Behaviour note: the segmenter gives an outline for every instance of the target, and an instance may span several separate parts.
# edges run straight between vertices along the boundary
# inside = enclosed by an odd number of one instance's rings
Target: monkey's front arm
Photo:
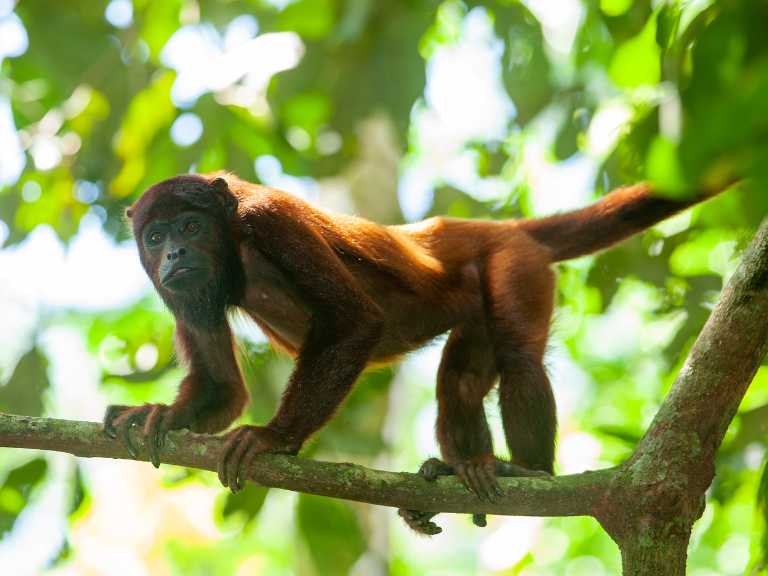
[[[275,206],[247,216],[253,240],[245,248],[257,250],[285,276],[285,293],[309,314],[310,327],[299,351],[295,366],[275,415],[266,426],[242,426],[228,433],[219,455],[219,479],[234,492],[244,489],[247,470],[254,456],[263,452],[296,454],[307,439],[327,422],[352,389],[383,335],[385,322],[383,312],[365,293],[319,233],[306,221],[289,215],[290,207]]]

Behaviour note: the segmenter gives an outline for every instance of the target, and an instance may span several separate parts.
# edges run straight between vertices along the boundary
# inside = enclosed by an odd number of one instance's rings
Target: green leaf
[[[222,512],[223,516],[226,518],[236,514],[244,515],[246,523],[251,521],[259,512],[263,506],[269,489],[255,486],[248,482],[246,489],[234,494],[228,493],[226,497],[226,503]]]
[[[639,34],[623,43],[617,48],[609,69],[609,76],[621,87],[636,88],[643,84],[657,84],[660,79],[660,62],[661,50],[656,42],[656,19],[651,18]]]
[[[283,104],[280,111],[281,120],[288,126],[297,126],[303,129],[311,135],[315,133],[318,127],[328,121],[333,113],[333,103],[327,94],[316,90],[311,90],[294,95]]]
[[[278,29],[286,31],[294,31],[307,40],[318,40],[324,38],[336,22],[336,0],[303,0],[290,5],[281,12],[278,18]]]
[[[299,527],[306,540],[310,553],[318,568],[318,574],[325,576],[345,576],[356,560],[366,549],[365,540],[349,504],[345,501],[304,494],[300,494],[297,511]]]
[[[48,360],[34,347],[32,350],[20,359],[10,379],[4,386],[0,386],[0,412],[5,412],[30,416],[41,416],[43,412],[43,395],[50,385],[47,375]]]
[[[624,14],[630,10],[634,4],[634,0],[600,0],[600,8],[606,16],[615,17]]]
[[[0,488],[0,540],[5,532],[11,529],[17,516],[28,503],[32,488],[42,480],[47,469],[47,461],[41,458],[37,458],[11,471]]]
[[[656,135],[648,149],[646,160],[646,178],[657,185],[660,192],[669,198],[686,198],[689,186],[683,173],[678,155],[678,147],[660,135]]]

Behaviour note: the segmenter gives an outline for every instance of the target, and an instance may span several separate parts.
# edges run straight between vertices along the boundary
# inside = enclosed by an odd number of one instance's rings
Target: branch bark
[[[251,466],[249,480],[259,486],[277,488],[386,506],[458,513],[482,513],[504,515],[567,516],[587,515],[602,498],[605,488],[616,473],[612,470],[556,477],[500,478],[499,482],[505,494],[495,504],[480,500],[472,493],[468,493],[455,477],[442,477],[430,484],[417,474],[379,471],[348,463],[332,463],[282,455],[259,455]],[[129,459],[121,444],[101,432],[100,425],[96,423],[10,415],[0,413],[0,447],[49,450],[71,453],[76,456]],[[169,434],[161,454],[162,462],[216,472],[218,451],[221,445],[221,438],[213,435],[200,435],[185,431],[174,431]],[[139,452],[138,459],[149,462],[149,457],[139,427],[131,429],[133,444]]]

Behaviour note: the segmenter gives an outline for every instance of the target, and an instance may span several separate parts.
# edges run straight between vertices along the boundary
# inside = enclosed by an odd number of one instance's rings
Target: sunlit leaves
[[[153,1],[146,2],[146,6],[142,13],[141,37],[149,46],[151,55],[156,61],[160,51],[172,34],[178,29],[179,23],[179,16],[182,2]]]
[[[269,489],[255,486],[249,483],[245,489],[236,494],[226,493],[226,502],[222,512],[223,516],[227,518],[235,516],[239,516],[247,523],[254,519],[262,508]]]
[[[47,174],[31,174],[30,179],[36,181],[41,187],[43,192],[35,202],[22,202],[17,209],[15,216],[15,222],[23,230],[30,231],[40,224],[47,224],[57,229],[62,236],[67,237],[75,233],[80,217],[87,211],[87,206],[78,202],[72,194],[74,183],[69,172],[65,169],[59,169]],[[22,185],[28,179],[22,178]]]
[[[646,161],[646,178],[657,185],[660,193],[666,197],[675,198],[684,198],[689,188],[681,168],[677,147],[662,136],[656,135],[648,149]]]
[[[419,52],[425,60],[428,60],[439,46],[452,42],[456,42],[461,35],[462,21],[465,15],[465,9],[462,4],[456,1],[448,1],[441,4],[436,13],[434,22],[422,37],[419,43]]]
[[[609,70],[610,77],[621,87],[635,88],[643,84],[654,84],[659,81],[661,72],[659,59],[661,52],[655,37],[656,28],[655,19],[650,19],[640,34],[633,38],[628,40],[616,48]]]
[[[336,0],[301,0],[290,5],[281,12],[278,18],[278,29],[295,31],[304,38],[308,40],[318,40],[325,37],[335,23]]]
[[[0,412],[33,416],[41,416],[43,409],[43,395],[50,385],[47,374],[48,360],[35,348],[34,348],[20,359],[8,381],[4,385],[0,385]]]
[[[320,574],[331,576],[342,576],[347,574],[350,568],[366,548],[363,535],[351,510],[351,504],[341,500],[301,494],[298,505],[298,524],[307,542],[311,554],[318,568]],[[321,517],[323,522],[318,521]]]
[[[280,111],[281,120],[288,126],[296,126],[302,129],[310,135],[314,134],[319,127],[330,119],[333,113],[333,103],[326,93],[314,90],[297,94],[288,99],[283,105]]]
[[[634,3],[634,0],[600,0],[600,8],[606,16],[615,17],[624,14],[631,9]]]
[[[131,193],[143,178],[146,171],[146,150],[154,136],[162,129],[170,126],[176,114],[176,110],[170,101],[170,92],[174,77],[173,73],[167,72],[134,98],[127,112],[115,142],[115,154],[125,160],[122,170],[112,183],[112,190],[116,197],[121,198]]]
[[[0,487],[0,539],[2,539],[12,527],[17,516],[28,503],[33,488],[43,479],[48,467],[46,461],[41,458],[36,458],[19,467],[11,470]]]
[[[104,94],[94,89],[87,85],[81,85],[74,91],[72,95],[64,104],[64,111],[69,118],[67,124],[81,135],[88,135],[93,128],[93,122],[100,121],[106,119],[110,112],[110,109],[108,101]]]

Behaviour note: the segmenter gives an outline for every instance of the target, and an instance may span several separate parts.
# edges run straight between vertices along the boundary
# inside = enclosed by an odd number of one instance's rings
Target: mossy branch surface
[[[251,465],[250,480],[257,485],[394,507],[460,513],[486,513],[500,515],[566,516],[589,514],[617,472],[612,470],[556,477],[506,478],[498,479],[505,495],[494,503],[480,500],[461,485],[455,477],[444,477],[431,484],[417,474],[379,471],[348,463],[332,463],[281,455],[260,455]],[[49,450],[71,453],[77,456],[128,459],[120,443],[106,436],[97,423],[0,414],[0,447]],[[161,460],[166,463],[212,471],[216,470],[221,437],[174,431],[169,433],[165,446],[161,452]],[[131,431],[133,444],[139,452],[138,459],[149,462],[149,457],[139,428],[135,427]]]

